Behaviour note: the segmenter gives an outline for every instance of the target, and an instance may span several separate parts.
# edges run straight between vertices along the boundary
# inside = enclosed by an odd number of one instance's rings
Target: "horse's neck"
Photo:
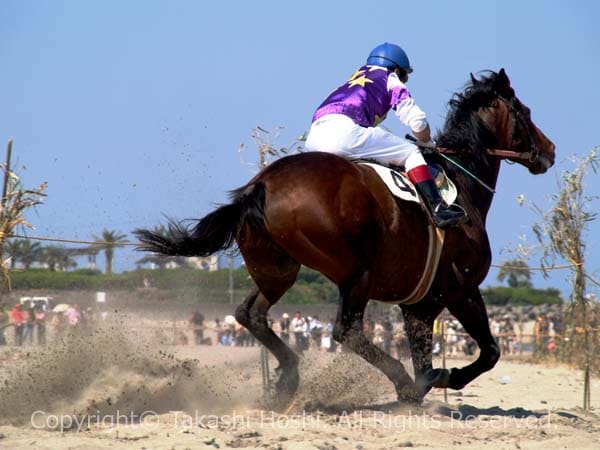
[[[471,217],[475,214],[480,218],[483,226],[485,226],[486,218],[492,203],[494,194],[476,180],[471,178],[469,174],[463,173],[461,178],[468,181],[459,188],[466,190],[461,197],[464,203],[463,207],[467,208],[468,212]],[[495,190],[498,178],[500,166],[500,159],[490,159],[488,164],[480,163],[478,168],[473,173],[475,177],[490,188]]]

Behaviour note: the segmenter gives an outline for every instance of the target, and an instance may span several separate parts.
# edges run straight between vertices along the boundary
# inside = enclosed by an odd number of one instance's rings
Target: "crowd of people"
[[[490,328],[504,355],[527,353],[555,353],[565,341],[565,307],[545,305],[538,307],[488,307]],[[46,345],[49,330],[52,340],[85,328],[96,319],[90,307],[82,310],[77,304],[63,304],[51,309],[43,304],[25,301],[15,304],[12,308],[0,307],[0,346],[10,344],[18,346]],[[323,321],[318,314],[303,314],[299,309],[291,314],[284,312],[275,318],[268,317],[269,326],[287,344],[300,354],[310,349],[325,352],[342,351],[341,346],[333,338],[334,322],[332,316]],[[202,311],[194,311],[187,320],[188,326],[177,330],[175,344],[215,345],[224,346],[256,346],[258,342],[231,314],[208,321]],[[364,332],[368,339],[387,353],[398,358],[409,357],[409,348],[399,307],[387,308],[376,308],[365,315]],[[477,353],[478,345],[465,331],[457,320],[445,312],[434,322],[433,355],[439,355],[444,351],[448,356],[471,355]]]
[[[561,308],[549,306],[541,309],[534,307],[515,308],[507,307],[491,307],[489,316],[490,328],[504,355],[538,352],[555,352],[560,342],[559,336],[564,332]],[[285,312],[277,319],[268,318],[269,325],[282,340],[300,354],[309,349],[327,352],[341,351],[341,347],[333,338],[334,320],[330,318],[322,321],[318,315],[304,314],[298,310],[291,315]],[[202,345],[243,346],[253,346],[257,344],[257,340],[230,315],[223,319],[217,318],[210,322],[206,321],[203,314],[197,311],[193,313],[189,321],[192,326],[195,344]],[[398,307],[366,317],[364,321],[364,333],[368,339],[390,355],[400,358],[409,356],[408,343],[403,326],[402,316]],[[474,355],[478,348],[477,343],[465,331],[459,322],[446,312],[434,322],[433,355],[439,355],[444,350],[448,356]],[[207,331],[212,332],[212,338],[208,335]]]
[[[56,310],[49,310],[46,305],[38,302],[27,301],[15,304],[10,310],[0,305],[0,345],[7,345],[9,341],[8,332],[12,328],[13,337],[11,341],[15,346],[36,345],[42,346],[47,344],[47,327],[51,328],[54,336],[59,338],[69,332],[75,332],[93,320],[91,308],[81,311],[78,304],[64,305]]]

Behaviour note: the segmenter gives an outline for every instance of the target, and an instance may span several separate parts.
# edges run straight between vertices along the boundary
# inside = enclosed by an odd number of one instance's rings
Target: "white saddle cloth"
[[[377,173],[393,195],[403,200],[421,203],[415,187],[409,179],[405,172],[397,171],[375,163],[365,162],[360,162],[360,164],[369,166]],[[440,170],[438,175],[435,180],[441,195],[445,202],[449,205],[453,204],[457,197],[457,189],[453,182],[448,178],[444,172]]]

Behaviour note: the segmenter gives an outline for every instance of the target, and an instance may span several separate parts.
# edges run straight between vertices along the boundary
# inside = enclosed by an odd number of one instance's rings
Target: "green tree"
[[[516,259],[514,260],[509,260],[502,263],[497,277],[498,281],[503,282],[506,280],[509,287],[514,288],[532,288],[531,277],[531,271],[528,264],[523,259]]]
[[[93,237],[96,242],[99,249],[104,251],[106,260],[105,274],[112,274],[112,270],[114,255],[114,251],[116,247],[122,247],[126,240],[127,235],[114,230],[110,230],[104,229],[99,236],[94,235]]]
[[[37,242],[33,242],[28,239],[12,239],[5,244],[5,250],[11,258],[10,266],[11,270],[15,268],[17,263],[22,263],[25,269],[29,269],[34,262],[39,262],[42,257],[42,246]]]
[[[33,242],[28,239],[23,241],[21,251],[22,253],[19,261],[22,263],[25,269],[29,269],[34,262],[39,262],[42,256],[42,248],[41,244],[37,242]]]
[[[64,271],[70,268],[73,268],[77,266],[76,262],[71,256],[70,251],[64,247],[60,246],[48,246],[41,249],[41,262],[45,263],[50,271]]]
[[[22,248],[23,240],[19,239],[12,239],[5,242],[4,247],[4,251],[7,255],[10,260],[10,269],[13,270],[21,257],[22,253]]]

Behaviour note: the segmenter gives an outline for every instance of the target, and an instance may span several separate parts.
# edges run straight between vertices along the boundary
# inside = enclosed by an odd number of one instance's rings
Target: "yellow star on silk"
[[[364,74],[364,72],[366,71],[358,69],[360,70],[356,70],[353,74],[349,79],[349,81],[351,81],[355,79],[360,75]]]
[[[362,87],[364,87],[366,83],[373,83],[373,80],[368,79],[366,76],[363,75],[358,78],[349,81],[349,87],[353,87],[354,86],[359,85]]]
[[[375,114],[375,117],[373,125],[374,127],[377,126],[386,118],[387,114],[385,114],[381,117]]]

